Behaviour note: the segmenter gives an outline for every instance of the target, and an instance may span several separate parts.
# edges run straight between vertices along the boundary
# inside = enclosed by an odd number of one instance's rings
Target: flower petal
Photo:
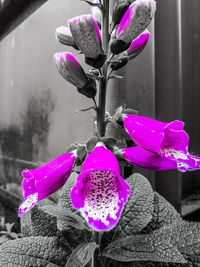
[[[173,149],[178,151],[182,151],[184,153],[188,153],[189,136],[188,135],[183,129],[184,123],[179,121],[175,121],[171,123],[170,123],[164,127],[164,138],[161,145],[162,147],[162,149]]]
[[[127,183],[120,176],[113,172],[108,170],[97,170],[93,171],[89,170],[82,173],[78,176],[76,185],[74,187],[71,192],[71,197],[73,206],[80,211],[81,214],[86,220],[91,227],[98,231],[108,231],[114,227],[117,223],[120,217],[123,207],[124,201],[125,203],[130,195],[130,189]]]
[[[141,116],[135,115],[125,115],[124,122],[124,126],[126,130],[130,136],[134,141],[138,145],[144,148],[145,149],[150,151],[159,153],[161,148],[161,144],[163,140],[164,136],[164,128],[168,123],[161,122],[153,119]]]
[[[114,227],[117,223],[120,217],[123,207],[123,203],[127,201],[127,200],[130,195],[130,189],[128,185],[120,175],[120,170],[118,162],[116,158],[112,152],[104,147],[101,143],[98,143],[96,147],[88,156],[85,161],[83,165],[82,171],[77,178],[77,183],[73,188],[71,192],[71,198],[73,206],[80,211],[82,216],[87,220],[91,227],[98,231],[107,231]]]
[[[138,146],[134,146],[136,147],[132,147],[126,148],[121,150],[122,154],[123,157],[129,162],[134,165],[147,169],[156,171],[160,171],[172,169],[177,169],[177,163],[174,161],[161,156],[160,155],[156,153],[150,152]]]

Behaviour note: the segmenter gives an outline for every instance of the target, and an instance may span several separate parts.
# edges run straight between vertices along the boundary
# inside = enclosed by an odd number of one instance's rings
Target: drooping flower
[[[71,198],[73,206],[77,209],[86,220],[91,227],[98,231],[108,231],[116,225],[120,217],[124,204],[130,195],[130,190],[129,186],[120,175],[120,168],[117,159],[111,151],[104,147],[103,143],[99,142],[96,147],[87,157],[83,165],[81,174],[77,178],[77,182],[71,192]]]
[[[114,58],[114,60],[116,56],[116,62],[111,63],[110,67],[115,70],[116,70],[122,67],[128,63],[128,61],[134,58],[141,53],[146,46],[148,42],[150,35],[149,31],[147,29],[142,33],[134,40],[132,42],[129,48],[128,49],[117,56],[116,54]]]
[[[135,143],[139,146],[123,149],[122,150],[123,157],[131,163],[139,166],[145,168],[153,170],[160,170],[177,169],[182,172],[196,170],[200,169],[200,158],[196,156],[191,155],[188,151],[189,137],[187,133],[183,130],[184,122],[176,120],[169,123],[165,122],[158,121],[153,119],[141,116],[135,115],[124,115],[124,126],[126,130]]]
[[[73,39],[71,32],[69,28],[64,26],[59,26],[61,27],[56,28],[56,39],[61,43],[65,45],[71,46],[76,49],[78,50],[78,48]]]
[[[70,175],[74,166],[74,162],[76,157],[76,152],[74,151],[60,156],[54,159],[40,167],[36,169],[30,170],[25,170],[22,172],[23,178],[22,186],[24,199],[23,203],[20,205],[18,215],[20,216],[29,210],[34,206],[41,200],[45,198],[54,192],[62,186],[63,186]]]
[[[77,87],[79,92],[90,98],[94,97],[96,94],[96,85],[94,81],[88,78],[86,74],[81,66],[74,56],[70,53],[66,52],[61,52],[63,53],[57,53],[54,55],[54,59],[56,64],[56,66],[59,72],[67,81],[71,83]]]
[[[99,29],[97,23],[91,14],[87,15],[82,15],[69,20],[69,25],[73,38],[75,42],[78,47],[82,52],[84,54],[86,63],[96,68],[98,68],[102,67],[103,63],[105,62],[106,56],[103,51],[102,44],[101,34]]]
[[[111,39],[111,43],[110,48],[112,53],[117,54],[118,54],[126,50],[128,45],[129,47],[131,43],[134,39],[135,39],[147,28],[151,21],[156,9],[156,4],[154,0],[137,0],[131,4],[121,20],[116,33],[116,39],[112,40]]]

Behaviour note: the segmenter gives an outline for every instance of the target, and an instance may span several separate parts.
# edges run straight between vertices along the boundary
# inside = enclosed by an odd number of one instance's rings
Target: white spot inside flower
[[[108,216],[114,220],[118,219],[116,215],[119,210],[118,202],[120,202],[119,197],[118,190],[118,184],[116,174],[109,171],[103,171],[97,170],[99,171],[94,171],[89,174],[90,182],[88,185],[89,187],[89,191],[84,203],[84,207],[80,209],[81,214],[88,222],[88,218],[93,218],[93,220],[99,220],[106,225],[110,224]]]
[[[161,151],[161,153],[165,155],[166,157],[170,156],[168,157],[174,157],[176,159],[182,159],[186,160],[188,159],[187,154],[183,153],[182,151],[178,151],[172,148],[162,148]]]
[[[28,211],[35,205],[38,203],[38,193],[34,193],[36,194],[33,194],[27,197],[22,204],[21,203],[19,210],[20,208],[20,213],[23,214]]]

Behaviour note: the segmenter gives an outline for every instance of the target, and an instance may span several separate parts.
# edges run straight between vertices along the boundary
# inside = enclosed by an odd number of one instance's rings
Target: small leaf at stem
[[[85,2],[90,5],[95,7],[99,7],[101,9],[102,8],[102,4],[100,3],[96,3],[86,0],[82,0],[80,1]]]
[[[76,110],[75,113],[84,112],[91,110],[91,109],[96,110],[96,107],[94,106],[90,106],[92,107],[84,108],[86,109]]]
[[[90,153],[95,147],[98,141],[98,138],[94,136],[94,137],[91,138],[87,141],[86,146],[88,153]]]
[[[113,79],[124,79],[124,77],[122,76],[117,75],[113,75],[109,77],[108,80]]]
[[[72,253],[65,266],[66,267],[84,267],[91,259],[97,247],[96,243],[94,242],[84,242],[76,247],[76,248]]]

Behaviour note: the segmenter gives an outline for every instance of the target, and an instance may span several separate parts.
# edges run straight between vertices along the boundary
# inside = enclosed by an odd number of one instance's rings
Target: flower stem
[[[99,98],[98,107],[97,126],[98,132],[100,136],[104,136],[105,134],[106,127],[105,118],[106,98],[107,77],[108,62],[105,62],[101,70],[102,76],[104,76],[100,79],[99,86]],[[102,20],[101,24],[102,30],[102,42],[104,51],[108,56],[109,37],[110,39],[109,32],[109,0],[105,0],[103,1]]]

